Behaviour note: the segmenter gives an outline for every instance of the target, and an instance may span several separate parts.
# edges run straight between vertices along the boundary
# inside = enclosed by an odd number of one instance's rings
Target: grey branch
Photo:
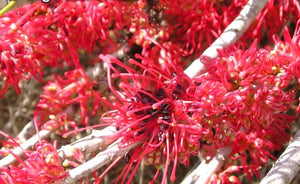
[[[28,150],[32,148],[37,142],[38,144],[39,138],[44,139],[50,135],[51,131],[47,130],[41,130],[37,136],[37,134],[32,137],[22,144],[17,148],[13,150],[13,153],[17,156],[21,157],[23,155],[24,151],[24,150]],[[0,167],[4,167],[9,165],[15,162],[16,160],[16,158],[11,154],[9,154],[9,155],[0,160]]]
[[[218,39],[215,40],[212,44],[212,45],[207,48],[198,59],[194,60],[191,65],[187,68],[185,70],[185,74],[192,78],[196,76],[205,72],[205,67],[201,61],[200,61],[202,57],[206,56],[211,58],[215,58],[218,57],[218,49],[222,49],[236,42],[243,34],[248,28],[258,15],[265,6],[268,0],[249,0],[248,2],[237,17],[234,20],[223,32]]]
[[[298,130],[292,141],[273,166],[266,176],[264,177],[260,183],[261,184],[289,184],[298,173],[299,175],[300,169],[300,130]]]
[[[110,126],[100,130],[93,130],[93,132],[89,135],[74,142],[68,145],[63,146],[58,150],[58,154],[61,161],[62,161],[72,154],[72,151],[76,149],[80,149],[83,154],[86,155],[86,154],[94,152],[98,150],[99,151],[106,149],[110,144],[116,140],[116,136],[113,136],[115,132],[115,128],[111,126]]]
[[[63,181],[59,183],[62,184],[69,184],[73,183],[81,178],[90,174],[94,171],[100,168],[106,164],[112,161],[118,157],[124,154],[135,147],[141,143],[136,143],[123,148],[120,148],[118,144],[120,140],[119,138],[119,140],[115,142],[115,144],[104,151],[99,153],[96,157],[93,158],[81,165],[69,171],[69,176]]]
[[[204,161],[186,177],[182,182],[182,184],[206,184],[212,174],[217,172],[222,166],[223,165],[226,158],[231,152],[231,149],[228,147],[223,147],[225,148],[221,148],[216,155],[211,161],[207,163]]]
[[[36,131],[34,125],[35,124],[31,121],[29,122],[28,122],[17,136],[17,138],[23,142],[27,141],[28,139],[34,135]]]

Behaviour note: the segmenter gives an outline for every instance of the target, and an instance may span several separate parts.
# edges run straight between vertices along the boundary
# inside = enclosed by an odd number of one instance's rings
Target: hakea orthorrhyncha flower
[[[33,184],[37,183],[46,184],[54,182],[62,179],[66,177],[67,173],[65,172],[63,167],[60,162],[56,148],[56,147],[45,141],[42,141],[36,145],[36,149],[33,151],[25,151],[24,155],[25,159],[22,159],[17,156],[15,156],[18,162],[18,164],[0,168],[0,183],[24,183]]]
[[[43,77],[43,66],[64,66],[65,62],[68,66],[80,67],[81,65],[79,61],[78,50],[83,49],[90,52],[101,46],[102,53],[110,53],[119,48],[118,37],[123,29],[133,29],[137,30],[141,27],[147,26],[147,17],[141,8],[143,4],[139,1],[137,2],[113,1],[77,1],[60,0],[47,3],[38,2],[26,5],[7,13],[0,18],[0,50],[1,54],[0,61],[0,70],[1,88],[0,95],[3,96],[10,84],[14,87],[17,92],[20,92],[18,84],[22,79],[28,79],[33,76],[37,81],[42,81]]]
[[[183,141],[189,137],[182,137],[181,133],[176,134],[176,126],[181,127],[181,123],[186,126],[186,131],[190,131],[193,126],[200,127],[199,130],[195,129],[193,137],[199,142],[193,146],[197,147],[201,143],[200,151],[206,155],[214,156],[215,151],[224,146],[231,146],[233,159],[229,163],[229,168],[238,158],[241,162],[237,170],[226,171],[217,176],[224,181],[237,180],[228,173],[245,171],[250,179],[254,175],[259,176],[258,171],[266,162],[268,158],[273,158],[272,151],[280,149],[284,142],[289,138],[287,131],[295,117],[284,114],[287,110],[292,109],[295,96],[295,90],[287,90],[292,80],[300,74],[294,72],[299,68],[297,64],[299,50],[294,50],[290,47],[294,44],[299,44],[298,33],[292,39],[284,32],[287,39],[286,46],[282,42],[278,42],[274,50],[261,49],[257,51],[255,41],[248,50],[242,48],[232,47],[220,52],[220,57],[206,61],[208,72],[200,76],[194,78],[192,83],[173,66],[169,65],[170,69],[162,73],[160,66],[147,67],[137,62],[132,60],[133,64],[143,72],[138,72],[109,56],[101,56],[108,68],[108,72],[110,88],[116,97],[111,105],[115,109],[105,114],[101,119],[105,122],[110,123],[117,127],[124,143],[119,146],[141,141],[143,145],[130,152],[131,157],[126,156],[130,165],[123,170],[128,170],[124,177],[128,175],[129,170],[134,162],[139,163],[143,156],[147,163],[151,163],[158,168],[164,165],[168,168],[168,163],[177,161],[182,162],[188,161],[188,155],[184,155],[181,161],[180,156],[180,146],[182,150],[189,149],[189,145],[175,145],[180,136]],[[174,90],[178,89],[175,84],[180,84],[184,89],[178,99],[173,99],[169,94],[173,94]],[[118,87],[112,85],[112,78],[117,78],[121,80]],[[152,63],[146,58],[138,57],[142,63]],[[114,66],[122,66],[124,73],[119,72]],[[156,147],[148,142],[161,141]],[[172,76],[172,71],[177,71],[177,75]],[[180,80],[174,80],[183,77],[182,85]],[[177,150],[176,155],[170,150]],[[168,103],[173,105],[166,105],[166,98]],[[173,134],[174,139],[169,138]],[[133,173],[137,170],[135,166]],[[165,116],[165,112],[170,113]],[[172,174],[171,179],[175,179]],[[174,83],[173,87],[169,85]]]
[[[275,124],[265,129],[259,129],[255,131],[250,132],[246,134],[244,131],[237,132],[236,136],[233,141],[232,148],[231,160],[225,164],[226,169],[215,174],[211,176],[209,183],[216,184],[221,182],[224,183],[240,183],[239,179],[235,175],[242,172],[246,174],[249,180],[252,180],[254,174],[255,178],[260,178],[261,173],[260,169],[265,165],[269,158],[276,159],[272,154],[274,150],[279,151],[284,143],[289,140],[289,134],[286,133],[286,130],[290,128],[289,122],[294,120],[294,116],[283,115],[280,120],[275,120]],[[280,124],[276,124],[277,121],[280,121]]]
[[[198,120],[202,127],[212,131],[208,134],[204,135],[202,140],[211,145],[204,145],[201,150],[204,154],[212,156],[213,150],[225,146],[231,146],[233,158],[241,161],[240,169],[247,173],[248,177],[251,178],[253,174],[259,176],[258,170],[265,164],[268,158],[273,158],[272,151],[280,149],[285,142],[289,140],[289,135],[287,131],[295,117],[290,115],[284,114],[290,109],[297,109],[293,106],[295,99],[297,89],[289,88],[295,78],[299,80],[299,31],[298,24],[294,37],[290,37],[287,30],[283,31],[286,42],[275,40],[276,45],[273,50],[262,49],[256,50],[256,42],[247,50],[235,47],[231,47],[219,52],[219,57],[213,60],[208,59],[205,63],[208,69],[208,73],[195,77],[194,80],[198,84],[189,88],[189,95],[194,95],[194,101],[191,108],[196,109],[192,115],[193,118]]]
[[[208,73],[199,77],[194,78],[196,82],[201,84],[194,89],[195,99],[202,109],[199,111],[211,120],[216,119],[222,120],[228,127],[226,128],[234,127],[234,131],[238,131],[242,126],[246,132],[262,128],[270,127],[276,116],[281,116],[281,113],[285,112],[290,108],[294,99],[294,93],[283,90],[289,85],[291,78],[284,77],[282,71],[286,66],[282,65],[273,59],[270,51],[262,49],[256,51],[256,42],[251,47],[245,51],[237,48],[232,48],[220,53],[221,56],[211,62],[207,62]],[[205,106],[202,104],[208,104]]]
[[[295,93],[300,90],[299,89],[298,85],[300,82],[300,30],[300,19],[296,25],[295,31],[293,36],[292,38],[288,30],[289,29],[284,29],[283,32],[284,41],[282,41],[276,36],[274,36],[275,44],[274,48],[271,52],[271,56],[272,60],[277,62],[284,66],[281,72],[282,72],[282,78],[292,79],[296,79],[290,82],[292,86],[292,87],[288,88]],[[300,106],[299,105],[296,112],[300,112]]]
[[[194,119],[190,117],[188,112],[190,101],[188,101],[187,88],[191,84],[191,80],[179,69],[172,65],[169,70],[162,70],[158,66],[151,68],[133,60],[128,61],[136,68],[139,68],[139,72],[126,65],[109,55],[100,55],[100,57],[105,63],[107,67],[107,73],[109,86],[114,96],[105,101],[111,100],[111,106],[114,110],[104,113],[101,119],[104,122],[109,123],[117,128],[119,134],[122,138],[120,147],[139,142],[142,144],[126,155],[126,158],[129,163],[124,169],[123,175],[124,181],[134,163],[137,163],[132,172],[129,181],[132,180],[134,174],[143,157],[145,158],[145,162],[156,167],[157,173],[164,167],[165,171],[163,176],[162,183],[167,180],[167,172],[172,162],[173,164],[170,180],[175,181],[175,173],[178,162],[188,165],[190,154],[197,155],[199,148],[199,139],[208,132]],[[120,82],[115,87],[113,80]],[[146,58],[135,56],[142,60],[148,60]],[[122,67],[121,72],[117,68]],[[103,98],[99,99],[104,102]]]
[[[95,82],[92,81],[87,75],[83,69],[77,69],[70,71],[66,72],[64,76],[61,77],[55,76],[53,81],[49,81],[47,85],[44,85],[43,92],[34,112],[34,118],[37,124],[43,129],[56,130],[58,133],[63,134],[79,127],[80,127],[80,124],[86,126],[89,120],[89,116],[95,114],[99,105],[96,101],[93,100],[93,95],[98,92],[93,90]],[[80,114],[80,118],[76,116],[77,113]],[[92,109],[88,108],[92,105]]]
[[[224,170],[221,170],[223,171],[219,173],[215,173],[211,175],[208,182],[206,183],[213,184],[218,184],[222,183],[227,184],[241,184],[241,182],[237,176],[234,174],[239,174],[241,173],[241,169],[240,167],[235,165],[232,165],[226,168],[224,166]]]

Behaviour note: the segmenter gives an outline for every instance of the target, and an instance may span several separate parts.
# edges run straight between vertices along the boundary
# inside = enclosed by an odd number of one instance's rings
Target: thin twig
[[[211,161],[207,163],[204,161],[185,178],[182,182],[182,184],[206,184],[208,181],[211,175],[220,169],[224,163],[225,160],[227,156],[231,153],[231,149],[228,147],[223,147],[225,148],[221,148],[216,155]]]
[[[143,157],[140,165],[140,173],[139,180],[139,184],[144,184],[144,175],[145,165],[145,161]]]
[[[248,28],[258,15],[265,6],[268,0],[249,0],[248,2],[231,24],[227,26],[227,27],[224,31],[220,36],[220,37],[213,42],[212,45],[207,48],[198,59],[194,60],[190,66],[189,64],[189,67],[185,69],[185,74],[192,78],[196,76],[205,72],[205,67],[201,61],[201,58],[205,57],[214,58],[218,57],[218,51],[219,49],[223,49],[232,44],[236,42],[243,34]]]
[[[298,130],[292,141],[286,149],[275,163],[271,169],[268,173],[262,180],[259,184],[271,184],[269,183],[276,184],[289,184],[298,173],[299,175],[300,169],[300,130]]]
[[[81,165],[69,171],[69,176],[63,181],[59,183],[62,184],[68,184],[73,183],[78,180],[90,174],[96,170],[100,168],[106,164],[112,161],[118,157],[124,154],[135,147],[141,143],[136,143],[123,148],[120,148],[118,144],[120,142],[120,138],[119,140],[115,142],[115,144],[104,151],[99,153],[96,157],[93,158]]]
[[[24,142],[19,146],[13,150],[14,155],[11,155],[13,154],[10,154],[2,159],[0,161],[0,167],[6,166],[15,162],[16,162],[16,160],[15,155],[20,157],[23,155],[24,151],[30,149],[41,140],[48,138],[53,130],[50,130],[44,129],[40,131],[36,134]],[[67,107],[62,113],[58,114],[57,117],[64,113],[67,113],[68,115],[74,113],[74,110],[72,106]],[[25,132],[26,133],[30,133],[25,129],[32,129],[32,128],[29,122],[23,129]],[[21,134],[20,134],[21,136],[23,135]]]

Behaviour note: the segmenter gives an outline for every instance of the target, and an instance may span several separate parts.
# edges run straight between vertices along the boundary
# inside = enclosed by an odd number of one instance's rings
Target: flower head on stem
[[[165,170],[162,182],[164,183],[167,178],[167,170],[173,162],[172,174],[170,179],[174,181],[177,162],[188,165],[190,154],[197,155],[199,146],[198,139],[207,132],[193,119],[189,116],[188,111],[190,102],[188,101],[187,88],[191,84],[191,80],[183,74],[183,71],[174,67],[169,70],[162,71],[159,67],[153,68],[149,68],[138,62],[133,60],[130,61],[134,67],[138,67],[143,72],[138,72],[109,55],[100,55],[100,57],[105,63],[107,67],[109,86],[114,95],[117,97],[110,105],[116,109],[107,113],[102,116],[102,122],[110,123],[116,127],[122,139],[120,147],[137,142],[142,142],[142,145],[134,149],[125,156],[130,166],[133,163],[140,163],[141,159],[145,158],[146,163],[155,166],[157,170],[164,168]],[[127,176],[131,167],[129,166],[124,174],[123,179]],[[129,180],[131,180],[136,169],[134,169]],[[122,68],[123,73],[118,70],[117,66]],[[113,85],[116,80],[118,85]]]

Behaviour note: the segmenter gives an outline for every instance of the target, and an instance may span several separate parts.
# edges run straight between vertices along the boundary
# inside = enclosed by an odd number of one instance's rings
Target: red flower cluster
[[[166,27],[168,34],[172,39],[172,43],[180,48],[180,52],[185,56],[193,54],[197,56],[214,41],[239,13],[242,8],[249,2],[245,0],[221,0],[223,1],[211,0],[198,1],[188,0],[175,0],[171,1],[165,0],[160,0],[159,7],[164,11],[163,15],[168,24]],[[251,44],[255,36],[259,41],[266,37],[267,37],[269,41],[273,41],[272,36],[275,34],[279,34],[282,29],[287,25],[291,23],[296,24],[297,21],[300,15],[300,3],[296,0],[278,0],[280,1],[269,0],[265,8],[258,16],[252,25],[241,39],[241,42]]]
[[[184,75],[183,71],[177,68],[173,68],[163,71],[158,67],[149,68],[133,60],[129,60],[134,66],[139,68],[139,72],[125,65],[116,59],[108,55],[100,55],[100,58],[104,61],[107,66],[109,84],[110,88],[117,98],[113,102],[111,105],[115,110],[109,111],[102,116],[101,120],[107,123],[114,125],[118,130],[118,134],[122,139],[120,147],[127,146],[134,143],[140,142],[142,145],[136,148],[126,156],[129,165],[126,172],[123,177],[125,179],[134,163],[137,163],[129,180],[131,180],[135,171],[144,156],[146,159],[146,163],[153,165],[157,168],[158,172],[164,165],[167,172],[172,161],[173,167],[171,176],[171,180],[175,181],[175,171],[178,162],[189,165],[189,154],[197,155],[199,148],[199,139],[207,132],[195,119],[191,118],[188,111],[188,106],[192,102],[188,101],[187,87],[191,85],[191,81],[188,77]],[[112,80],[115,78],[120,79],[119,86],[114,86]],[[124,72],[118,71],[115,65],[122,67]],[[164,171],[163,184],[166,180],[167,175]],[[142,60],[146,60],[146,58],[138,57]]]
[[[93,91],[94,82],[90,80],[86,74],[83,69],[77,69],[65,73],[63,77],[54,76],[54,81],[48,82],[48,84],[44,86],[43,90],[44,90],[34,112],[34,118],[36,122],[44,129],[54,130],[58,131],[57,133],[63,134],[72,130],[78,128],[80,122],[85,126],[88,124],[90,112],[90,106],[98,107],[93,100],[93,95],[98,92]],[[96,110],[97,109],[92,109],[94,115]],[[79,111],[80,117],[76,115]]]
[[[232,162],[228,161],[228,165],[234,165],[239,162],[233,162],[238,159],[241,163],[237,170],[231,172],[239,172],[243,170],[251,180],[253,174],[258,177],[260,176],[259,169],[267,162],[268,158],[274,158],[271,153],[275,150],[279,150],[285,142],[289,140],[289,135],[287,131],[290,127],[290,123],[294,120],[294,116],[284,114],[287,110],[291,109],[299,111],[299,104],[298,108],[294,106],[295,102],[296,93],[299,89],[295,83],[295,79],[299,80],[299,60],[300,56],[299,37],[299,22],[296,28],[295,34],[292,39],[286,29],[283,33],[286,42],[280,41],[277,37],[275,40],[276,45],[273,50],[265,49],[261,49],[257,50],[255,43],[247,50],[243,50],[233,47],[220,52],[220,57],[212,61],[207,60],[208,73],[194,79],[199,85],[193,90],[195,95],[195,108],[199,111],[194,115],[198,118],[204,129],[213,130],[211,134],[204,135],[205,141],[214,145],[204,146],[202,153],[211,154],[212,149],[219,148],[227,145],[232,148]],[[220,173],[218,179],[214,178],[210,182],[225,181],[224,176],[230,176],[228,171],[226,175]]]
[[[12,184],[17,183],[22,183],[33,184],[37,183],[46,184],[54,182],[66,177],[67,175],[64,170],[60,163],[56,148],[47,142],[43,141],[43,142],[36,144],[36,151],[26,151],[25,158],[24,162],[21,158],[16,157],[19,163],[15,166],[12,165],[8,167],[4,167],[0,168],[0,183],[10,183]]]
[[[49,66],[53,67],[62,66],[66,63],[70,66],[80,67],[78,52],[79,49],[84,49],[90,52],[100,47],[103,53],[108,52],[110,53],[116,50],[119,46],[117,38],[121,33],[121,29],[132,28],[138,29],[145,15],[139,8],[139,4],[119,1],[106,1],[102,2],[98,1],[77,1],[59,0],[49,4],[40,2],[27,5],[6,14],[0,18],[0,50],[1,54],[0,61],[0,78],[3,83],[1,87],[0,95],[3,96],[10,84],[14,87],[17,92],[21,92],[17,84],[23,79],[28,79],[33,76],[37,81],[42,81],[43,77],[43,66]],[[135,23],[131,20],[135,18]]]
[[[188,164],[190,154],[196,154],[199,150],[207,156],[213,156],[216,150],[229,145],[232,149],[232,164],[237,159],[241,159],[239,170],[244,170],[251,179],[253,173],[258,176],[258,169],[265,164],[268,158],[273,158],[272,151],[280,149],[283,143],[287,141],[289,136],[287,130],[294,117],[284,114],[287,110],[292,109],[295,96],[295,90],[286,90],[296,73],[292,74],[288,71],[294,71],[294,58],[299,58],[299,55],[291,55],[291,49],[274,57],[276,48],[287,48],[277,39],[277,45],[274,50],[263,49],[257,50],[255,41],[249,49],[238,48],[233,46],[219,53],[220,57],[206,62],[208,73],[195,77],[192,82],[178,69],[172,64],[162,70],[159,65],[155,65],[147,58],[136,56],[142,63],[131,60],[130,62],[139,72],[110,56],[100,56],[107,66],[109,87],[116,97],[111,106],[114,110],[108,112],[103,115],[102,121],[116,126],[122,139],[121,147],[138,142],[143,144],[129,153],[130,156],[126,155],[129,164],[124,178],[126,178],[133,163],[140,163],[144,156],[147,163],[153,165],[158,169],[163,167],[167,170],[171,162],[174,162],[171,180],[175,179],[175,169],[177,162]],[[286,31],[285,36],[287,40],[286,45],[294,44],[300,35],[295,35],[292,40]],[[113,85],[113,79],[118,79],[117,86]],[[222,174],[223,181],[227,175]],[[166,181],[165,174],[162,182]],[[116,65],[124,70],[117,69]]]
[[[111,108],[100,117],[102,122],[116,127],[118,135],[121,139],[120,148],[137,143],[141,144],[123,156],[128,163],[117,180],[132,181],[134,175],[143,158],[147,164],[153,165],[157,170],[153,182],[164,167],[162,183],[166,183],[168,172],[171,168],[171,181],[176,180],[175,173],[178,163],[189,165],[190,154],[196,155],[201,151],[206,156],[214,156],[215,150],[228,145],[232,150],[232,154],[226,166],[227,170],[213,176],[210,181],[239,182],[230,174],[244,170],[250,179],[253,175],[259,176],[258,169],[265,164],[268,158],[273,158],[272,151],[279,149],[289,136],[286,132],[294,117],[285,114],[289,109],[300,111],[297,94],[300,81],[300,45],[300,31],[298,23],[293,39],[286,29],[283,33],[285,43],[275,36],[275,48],[256,49],[258,41],[246,49],[240,46],[233,46],[219,52],[219,58],[203,60],[208,72],[190,80],[181,69],[184,62],[182,58],[191,55],[195,57],[214,40],[238,13],[246,1],[222,1],[210,0],[196,1],[192,0],[158,1],[74,1],[60,0],[49,4],[35,3],[11,12],[0,18],[0,72],[1,88],[0,95],[4,95],[10,84],[19,92],[18,83],[23,79],[35,78],[39,81],[43,81],[43,66],[57,67],[67,65],[75,68],[45,85],[39,102],[34,112],[35,121],[45,129],[51,129],[63,134],[88,124],[90,114],[100,113],[99,105]],[[14,178],[21,178],[15,182],[50,182],[66,177],[65,173],[59,162],[56,149],[51,145],[42,141],[35,152],[27,152],[25,162],[18,158],[20,164],[1,169],[0,182],[14,182]],[[283,1],[274,1],[270,0],[266,8],[259,16],[252,29],[256,35],[271,28],[272,33],[277,33],[288,19],[295,24],[296,16],[300,14],[299,2],[295,0]],[[91,52],[101,50],[100,60],[104,60],[110,92],[104,97],[93,87],[97,81],[90,79],[80,63],[78,53],[81,49]],[[126,51],[130,58],[128,63],[122,62],[107,54],[112,52],[125,45],[130,47]],[[280,25],[268,19],[279,19]],[[244,41],[254,35],[245,34]],[[78,151],[78,160],[83,161]]]
[[[300,16],[300,2],[297,0],[269,0],[266,6],[256,19],[252,24],[245,34],[241,37],[241,42],[246,43],[251,43],[253,40],[253,38],[258,38],[256,39],[261,40],[265,37],[271,42],[273,42],[273,35],[279,34],[284,27],[290,24],[296,24]],[[266,43],[261,43],[264,44]]]
[[[70,66],[80,67],[78,49],[84,49],[88,51],[92,51],[100,47],[103,53],[110,53],[119,48],[118,38],[124,36],[126,32],[134,35],[129,39],[131,43],[136,43],[145,50],[142,55],[147,57],[159,53],[159,47],[149,48],[150,43],[146,44],[141,41],[148,35],[159,42],[168,52],[185,56],[195,53],[199,53],[213,41],[238,13],[241,8],[245,5],[246,1],[187,1],[177,0],[172,2],[163,0],[151,3],[140,0],[131,2],[119,1],[72,1],[60,0],[47,4],[39,2],[24,6],[1,17],[0,36],[1,65],[0,70],[0,78],[3,82],[0,95],[4,95],[10,84],[20,93],[18,83],[23,79],[28,79],[33,77],[40,82],[43,78],[43,66],[62,66],[65,61]],[[259,36],[262,29],[273,31],[269,35],[279,32],[287,21],[297,22],[295,16],[300,14],[299,2],[295,0],[274,2],[270,0],[267,7],[257,19],[258,21],[255,27],[254,35],[246,34],[245,39]],[[150,7],[156,11],[153,16],[148,17],[147,12]],[[166,21],[166,25],[158,24],[162,21]],[[269,21],[268,16],[273,20],[281,21]],[[158,57],[164,57],[161,53]]]

